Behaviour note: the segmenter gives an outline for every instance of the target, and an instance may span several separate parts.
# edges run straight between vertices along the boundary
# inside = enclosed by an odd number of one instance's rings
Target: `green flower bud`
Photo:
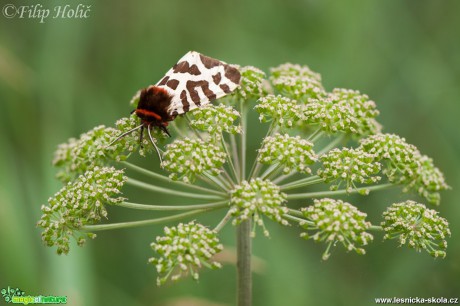
[[[212,257],[224,249],[220,243],[215,231],[211,230],[200,224],[191,222],[187,224],[180,223],[177,227],[165,227],[164,230],[165,235],[160,237],[156,237],[156,242],[151,242],[151,247],[158,255],[158,257],[153,257],[149,259],[149,263],[154,265],[159,275],[157,282],[158,285],[164,284],[171,275],[171,280],[177,280],[185,275],[189,274],[197,281],[199,277],[198,271],[202,266],[214,269],[222,267],[219,262],[212,261]]]
[[[274,136],[266,137],[262,143],[262,147],[259,151],[259,155],[258,162],[266,164],[276,164],[278,163],[284,167],[283,172],[287,174],[293,171],[296,171],[300,173],[310,174],[312,170],[308,167],[317,161],[317,156],[312,149],[313,145],[311,142],[302,139],[298,136],[292,137],[287,134],[283,135],[279,134],[275,134]]]
[[[86,237],[94,238],[95,234],[78,232],[82,226],[87,225],[95,224],[103,217],[107,218],[107,212],[103,204],[116,204],[125,200],[121,197],[117,197],[126,179],[122,171],[112,168],[103,168],[97,167],[87,171],[73,182],[69,183],[48,200],[49,206],[42,205],[42,210],[43,214],[37,225],[43,228],[42,239],[47,246],[57,246],[57,254],[67,254],[69,250],[70,237],[74,237],[77,241],[79,245],[83,245]]]
[[[241,74],[240,86],[236,92],[239,97],[244,100],[257,99],[262,96],[265,95],[266,91],[264,87],[265,73],[259,69],[255,67],[251,66],[246,66],[239,69]]]
[[[234,123],[241,115],[231,106],[221,105],[215,106],[209,103],[208,105],[198,108],[192,111],[193,118],[194,118],[191,122],[191,126],[199,130],[205,131],[214,136],[220,137],[223,132],[234,134],[241,133],[241,126],[235,126]]]
[[[265,236],[269,236],[269,232],[265,227],[262,217],[264,215],[272,220],[277,222],[282,225],[287,225],[290,223],[283,217],[289,210],[283,205],[286,200],[286,195],[280,191],[280,188],[275,184],[268,180],[253,179],[249,182],[245,181],[235,187],[231,192],[231,198],[230,203],[231,207],[230,211],[235,218],[232,224],[237,225],[244,221],[252,218],[255,223],[263,228]],[[255,232],[251,233],[254,237]]]
[[[428,252],[431,256],[444,258],[446,255],[447,243],[445,239],[451,235],[447,220],[439,216],[435,210],[427,209],[425,205],[408,200],[408,201],[394,204],[383,213],[384,220],[381,224],[386,234],[383,239],[391,239],[398,238],[400,245],[406,245],[420,252],[422,249]]]
[[[374,102],[370,100],[367,95],[361,95],[359,91],[355,91],[344,89],[334,89],[333,92],[324,97],[317,99],[310,99],[304,111],[305,124],[312,125],[318,125],[324,131],[328,133],[333,133],[342,132],[355,135],[359,137],[375,134],[379,132],[381,128],[380,124],[374,119],[379,113]]]
[[[305,239],[312,239],[316,242],[325,242],[328,246],[323,256],[323,260],[327,260],[330,255],[330,247],[340,243],[349,251],[353,250],[361,255],[365,254],[365,250],[356,246],[359,245],[365,246],[373,240],[373,236],[365,231],[371,227],[371,222],[365,221],[367,215],[349,203],[338,200],[324,198],[326,199],[314,200],[314,205],[304,208],[301,210],[304,217],[307,221],[298,224],[308,232],[304,232],[300,235]]]
[[[168,171],[171,172],[170,178],[174,180],[178,180],[180,179],[186,182],[194,181],[195,177],[204,173],[205,172],[211,175],[215,176],[223,171],[222,167],[226,160],[226,154],[221,147],[215,145],[204,141],[200,139],[194,139],[186,138],[182,140],[177,140],[167,146],[167,150],[164,154],[164,160],[161,165]]]
[[[343,148],[341,149],[334,149],[325,154],[320,157],[322,164],[321,168],[317,171],[317,175],[321,177],[326,183],[334,182],[335,184],[331,186],[331,190],[337,190],[343,182],[346,183],[347,192],[351,192],[353,189],[360,188],[355,184],[376,184],[382,177],[375,175],[380,172],[381,167],[380,163],[376,161],[375,155],[363,151],[358,149],[353,149]],[[367,193],[365,189],[363,193]]]
[[[306,66],[295,65],[288,63],[271,69],[271,75],[270,80],[279,93],[285,96],[303,103],[307,103],[308,98],[318,98],[325,95],[325,91],[321,83],[321,75],[312,71]]]
[[[262,122],[275,121],[278,126],[288,128],[292,128],[302,117],[302,112],[300,106],[295,101],[285,97],[281,96],[268,95],[265,97],[263,97],[258,100],[258,103],[255,108],[259,114],[259,120]]]
[[[383,164],[383,172],[392,183],[405,185],[404,191],[414,190],[433,204],[439,204],[440,200],[439,191],[445,190],[449,188],[444,179],[442,172],[433,165],[432,159],[422,155],[415,146],[406,143],[405,139],[393,134],[377,134],[361,140],[360,149],[376,155],[378,160]]]

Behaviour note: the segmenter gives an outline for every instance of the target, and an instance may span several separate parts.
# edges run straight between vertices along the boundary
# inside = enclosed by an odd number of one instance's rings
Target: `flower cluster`
[[[121,160],[126,158],[123,147],[124,143],[119,143],[118,145],[105,150],[107,146],[116,136],[118,132],[116,129],[106,127],[101,125],[86,133],[82,134],[78,140],[73,138],[66,143],[58,145],[53,161],[54,166],[61,168],[57,175],[60,180],[64,182],[68,182],[80,174],[96,166],[103,166],[109,158],[114,158]]]
[[[383,239],[391,239],[398,238],[400,245],[406,245],[419,251],[424,250],[434,257],[445,257],[447,245],[446,238],[451,235],[447,220],[439,216],[435,210],[428,209],[425,205],[408,200],[408,201],[394,204],[383,213],[384,220],[381,225],[386,233]]]
[[[382,126],[374,119],[379,113],[374,102],[370,100],[367,95],[363,95],[358,91],[343,89],[334,89],[332,93],[318,99],[310,99],[308,104],[304,107],[304,124],[313,125],[318,125],[324,131],[328,133],[333,133],[342,132],[355,135],[359,137],[379,133]]]
[[[418,194],[428,200],[428,202],[437,205],[439,205],[441,199],[439,191],[446,190],[450,188],[445,181],[444,175],[438,168],[433,165],[433,160],[425,155],[419,155],[418,160],[420,164],[419,170],[412,183],[410,186],[413,190],[417,191]]]
[[[185,182],[190,182],[194,180],[196,176],[206,173],[215,176],[222,172],[222,167],[225,162],[227,156],[222,148],[211,143],[208,143],[200,139],[195,139],[185,138],[182,140],[177,140],[167,146],[167,150],[164,154],[164,160],[161,165],[168,171],[171,172],[170,178],[174,180],[182,179]]]
[[[61,169],[56,175],[61,181],[66,182],[70,181],[79,175],[96,166],[104,166],[110,161],[114,161],[118,162],[126,160],[133,152],[139,150],[139,154],[144,156],[148,153],[154,152],[149,142],[148,138],[144,136],[142,144],[143,148],[139,149],[139,130],[114,142],[121,134],[130,130],[139,125],[138,119],[133,114],[131,117],[119,119],[116,123],[117,129],[100,125],[81,135],[79,139],[72,138],[66,143],[60,144],[55,152],[53,161],[53,165]],[[157,129],[153,129],[152,134],[155,139],[163,139],[166,137]]]
[[[280,95],[268,95],[265,97],[263,97],[258,100],[258,103],[255,108],[259,114],[259,120],[262,122],[274,121],[278,126],[288,128],[292,128],[296,122],[300,120],[302,115],[301,107],[295,101]]]
[[[244,100],[255,99],[265,95],[266,91],[264,82],[265,74],[264,72],[257,68],[252,66],[246,66],[239,69],[241,74],[240,87],[236,90],[236,95]]]
[[[383,174],[385,174],[389,181],[395,184],[400,184],[405,185],[405,191],[414,190],[433,204],[439,204],[440,200],[439,191],[445,190],[449,188],[441,171],[433,165],[432,159],[425,156],[420,153],[415,146],[406,143],[405,139],[393,134],[377,134],[361,140],[360,149],[372,154],[376,155],[378,161],[383,164]]]
[[[230,106],[221,105],[215,106],[210,104],[203,107],[195,109],[192,113],[193,117],[193,120],[191,120],[191,126],[199,130],[208,132],[212,137],[214,136],[220,140],[223,132],[234,134],[241,133],[241,126],[234,125],[234,122],[241,116],[234,108]]]
[[[282,225],[288,225],[288,223],[284,216],[289,210],[283,205],[286,200],[286,195],[280,191],[279,187],[271,181],[258,178],[248,181],[243,181],[232,190],[230,203],[231,207],[230,212],[235,218],[232,224],[237,225],[244,221],[252,218],[254,222],[263,228],[265,236],[269,236],[269,233],[265,226],[261,215],[264,215],[272,220],[277,222]],[[253,231],[252,236],[256,235]]]
[[[338,200],[324,198],[326,199],[314,200],[314,205],[302,209],[302,214],[307,221],[299,223],[308,232],[303,232],[300,236],[306,239],[312,239],[317,242],[323,241],[328,244],[327,248],[323,255],[323,260],[327,260],[330,255],[330,247],[335,246],[338,241],[349,251],[354,250],[359,254],[365,254],[365,250],[361,248],[357,248],[355,244],[362,245],[366,245],[373,240],[373,236],[365,231],[371,227],[371,222],[365,221],[367,215],[349,203]]]
[[[345,182],[348,193],[357,188],[356,183],[361,184],[373,184],[378,182],[382,177],[375,175],[380,172],[381,167],[380,163],[376,161],[375,155],[356,149],[343,148],[341,149],[334,149],[325,154],[320,157],[322,164],[321,168],[316,172],[326,183],[335,182],[335,184],[331,186],[331,190],[337,190],[340,186],[342,182]]]
[[[282,135],[280,134],[274,134],[276,135],[267,137],[263,140],[262,147],[259,151],[259,155],[258,162],[266,164],[279,164],[283,166],[283,173],[287,174],[294,171],[307,174],[311,173],[309,166],[317,161],[317,157],[312,148],[314,144],[297,136],[293,138],[287,134]]]
[[[309,98],[318,98],[325,95],[325,91],[321,83],[321,75],[312,71],[306,66],[295,65],[287,63],[271,69],[271,75],[270,80],[278,92],[285,96],[303,103],[307,103]]]
[[[42,205],[42,210],[43,214],[37,225],[43,228],[42,239],[47,246],[57,246],[57,250],[58,254],[67,254],[69,250],[70,237],[77,235],[82,226],[97,223],[103,217],[107,217],[107,212],[103,204],[114,204],[122,202],[123,198],[118,196],[126,178],[121,170],[117,170],[113,167],[107,168],[94,167],[96,168],[87,171],[73,182],[66,185],[52,197],[48,200],[49,206]],[[95,235],[87,233],[76,238],[79,245],[83,245],[86,236],[94,239]]]
[[[178,226],[164,228],[164,232],[165,236],[160,236],[156,237],[156,242],[151,243],[151,248],[160,256],[150,258],[148,262],[154,265],[159,275],[157,282],[158,285],[165,283],[170,275],[172,280],[177,280],[183,276],[189,274],[196,280],[199,278],[198,269],[204,266],[210,268],[221,268],[220,263],[212,261],[212,257],[223,249],[223,247],[216,235],[216,232],[207,228],[202,225],[191,222],[187,224],[180,223]]]

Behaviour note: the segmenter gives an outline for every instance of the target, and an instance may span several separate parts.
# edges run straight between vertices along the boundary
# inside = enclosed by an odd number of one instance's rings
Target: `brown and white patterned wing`
[[[241,76],[238,69],[221,61],[208,57],[194,51],[190,51],[182,57],[176,65],[168,71],[165,76],[156,86],[164,88],[173,96],[168,112],[172,115],[182,114],[200,106],[205,105],[234,91],[239,85]]]

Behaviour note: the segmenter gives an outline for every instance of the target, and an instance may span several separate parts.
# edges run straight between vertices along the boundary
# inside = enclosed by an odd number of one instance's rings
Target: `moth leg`
[[[143,142],[142,144],[143,136],[144,126],[143,124],[140,130],[139,140],[140,148],[143,149]]]
[[[140,128],[142,129],[143,128],[143,124],[141,125],[136,127],[124,133],[119,136],[114,140],[106,146],[106,148],[110,146],[122,138]]]
[[[156,150],[160,161],[160,166],[162,163],[162,159],[160,151],[158,147],[155,143],[151,134],[151,127],[153,126],[149,125],[147,128],[149,137],[152,144]]]
[[[170,137],[172,137],[168,130],[165,126],[161,125],[160,128],[163,132],[164,132]]]

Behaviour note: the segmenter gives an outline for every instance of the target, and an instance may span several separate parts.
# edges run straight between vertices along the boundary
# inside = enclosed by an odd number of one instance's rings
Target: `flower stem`
[[[284,214],[283,217],[292,221],[294,221],[298,223],[301,223],[313,225],[314,223],[310,221],[297,217],[286,214]]]
[[[91,232],[95,231],[110,230],[114,229],[131,228],[162,223],[173,221],[180,220],[186,217],[193,216],[205,212],[217,209],[218,208],[210,208],[206,209],[199,209],[179,214],[173,215],[166,217],[137,221],[116,223],[99,225],[88,225],[81,227],[82,230]]]
[[[283,191],[302,187],[315,184],[318,183],[323,182],[323,181],[319,176],[315,175],[313,176],[312,176],[295,181],[284,185],[280,186]]]
[[[251,220],[249,219],[240,223],[237,228],[237,306],[250,306],[252,303],[252,282],[251,259],[252,252],[251,229]]]
[[[124,165],[124,166],[137,172],[161,181],[162,181],[185,187],[202,191],[208,193],[210,193],[223,196],[225,194],[219,191],[210,189],[200,186],[186,183],[179,181],[174,181],[169,178],[169,177],[150,171],[138,166],[125,161],[120,163]]]
[[[219,232],[228,222],[232,217],[232,213],[231,210],[228,210],[226,215],[224,217],[214,229],[214,231]]]
[[[229,135],[232,152],[232,155],[234,159],[234,164],[237,172],[237,176],[238,178],[241,177],[241,173],[240,172],[241,168],[238,153],[238,147],[235,135],[233,134]]]
[[[383,231],[383,230],[382,226],[371,225],[369,228],[369,230],[374,231]]]
[[[388,184],[376,185],[377,186],[364,187],[351,190],[353,191],[348,191],[345,189],[333,191],[312,192],[308,193],[292,194],[288,194],[287,197],[288,200],[299,199],[323,197],[333,196],[340,195],[358,193],[361,191],[373,191],[386,189],[396,186],[388,182]]]
[[[318,156],[320,156],[325,153],[332,149],[333,148],[335,148],[339,143],[345,139],[345,136],[343,135],[341,135],[337,137],[327,145],[324,147],[318,152],[317,153]]]
[[[132,186],[134,186],[148,190],[167,194],[192,198],[210,200],[222,200],[225,196],[210,195],[195,193],[184,192],[167,188],[161,187],[143,182],[130,178],[129,177],[126,183]]]
[[[239,183],[245,179],[246,171],[246,158],[247,152],[246,154],[247,136],[247,116],[244,101],[242,100],[240,101],[241,123],[242,130],[241,137],[241,154],[240,152],[241,159],[241,163],[240,178]]]
[[[218,202],[202,204],[178,205],[158,205],[142,204],[127,202],[122,202],[115,205],[117,206],[139,210],[150,211],[165,211],[188,210],[202,209],[211,208],[220,208],[224,207],[228,205],[228,201],[220,201]]]
[[[321,137],[323,133],[322,132],[321,128],[318,128],[317,130],[310,135],[307,139],[309,141],[314,143],[317,140]]]
[[[228,148],[227,144],[222,134],[220,135],[221,139],[222,147],[223,147],[225,152],[227,156],[227,160],[229,164],[230,171],[233,177],[237,182],[238,180],[238,174],[233,163],[233,161],[229,151]]]

